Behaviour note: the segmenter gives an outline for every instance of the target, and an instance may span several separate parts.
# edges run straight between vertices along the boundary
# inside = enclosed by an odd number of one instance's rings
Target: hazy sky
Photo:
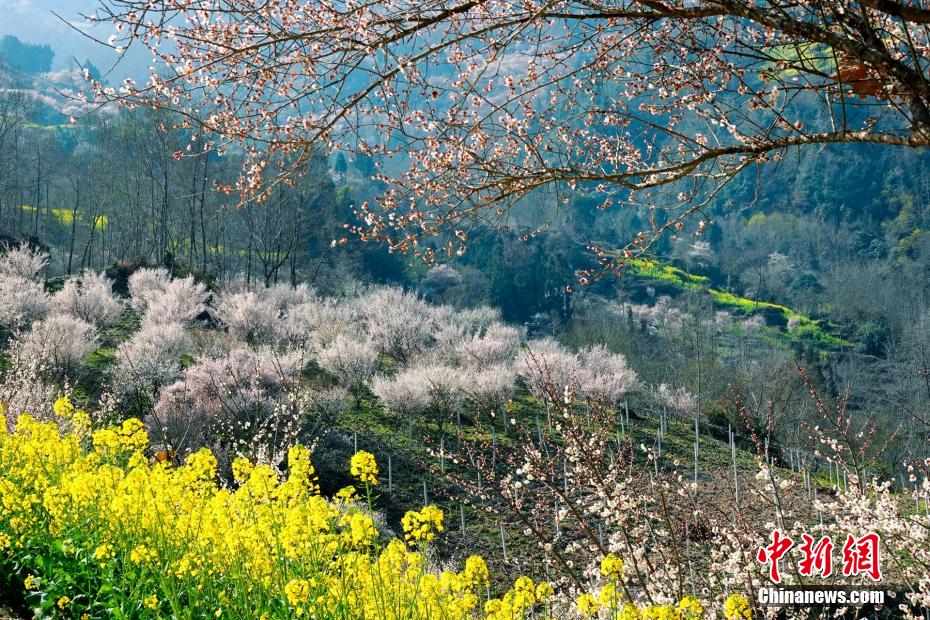
[[[0,0],[0,35],[11,34],[26,42],[50,44],[55,52],[54,68],[59,69],[69,67],[74,57],[80,62],[89,59],[104,72],[117,60],[115,52],[85,37],[70,26],[75,26],[105,41],[113,31],[107,24],[99,24],[92,27],[81,18],[81,14],[93,14],[97,5],[93,0]],[[137,49],[117,71],[122,76],[127,73],[140,74],[150,63],[150,57]]]

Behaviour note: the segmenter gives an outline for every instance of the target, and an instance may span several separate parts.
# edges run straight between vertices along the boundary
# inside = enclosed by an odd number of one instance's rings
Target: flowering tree
[[[68,372],[83,364],[88,354],[96,348],[96,333],[93,325],[85,320],[64,314],[53,314],[43,320],[33,323],[31,329],[18,340],[21,358],[38,360],[61,372]]]
[[[549,338],[527,342],[527,349],[517,361],[517,372],[523,379],[532,395],[541,400],[545,400],[547,385],[552,384],[563,390],[575,384],[581,368],[578,358],[555,341]]]
[[[341,385],[351,390],[358,405],[364,384],[375,373],[377,362],[377,350],[369,343],[356,340],[340,335],[335,338],[331,344],[320,351],[318,355],[318,361],[322,367],[336,376]]]
[[[162,294],[158,295],[147,301],[147,308],[142,320],[147,322],[166,323],[177,322],[186,323],[194,320],[206,310],[206,303],[210,296],[203,284],[195,282],[191,275],[184,278],[173,279],[169,282]]]
[[[374,290],[357,300],[357,307],[367,332],[376,348],[404,363],[409,363],[415,355],[423,351],[427,346],[431,333],[432,327],[430,307],[421,299],[398,288],[383,287]]]
[[[59,394],[59,387],[48,380],[51,369],[47,359],[35,355],[23,354],[22,347],[13,346],[9,351],[8,364],[0,380],[0,402],[4,403],[2,421],[8,431],[14,430],[18,416],[24,412],[49,411]]]
[[[130,306],[139,313],[144,312],[150,302],[155,296],[164,292],[170,280],[170,276],[166,268],[147,268],[143,267],[132,273],[128,280],[128,289],[130,296]]]
[[[615,403],[637,385],[638,376],[629,366],[624,355],[610,353],[603,345],[595,345],[580,351],[578,355],[583,365],[583,371],[579,380],[578,395],[588,399],[602,399],[609,404]]]
[[[515,3],[448,0],[432,4],[378,0],[367,3],[227,0],[194,4],[185,0],[105,0],[100,16],[116,25],[110,44],[120,51],[132,44],[149,47],[157,62],[148,83],[98,88],[103,97],[176,110],[226,143],[241,143],[251,155],[236,189],[248,194],[268,192],[269,183],[310,158],[315,145],[397,161],[404,173],[382,177],[389,185],[377,208],[360,207],[365,224],[356,232],[417,252],[416,239],[444,227],[457,231],[446,249],[458,252],[467,240],[469,219],[499,221],[511,205],[535,190],[568,188],[591,193],[606,207],[627,202],[658,203],[657,186],[676,185],[662,206],[677,207],[635,238],[628,250],[640,248],[696,210],[738,171],[779,158],[787,149],[856,142],[905,147],[930,145],[930,82],[927,78],[930,8],[900,0],[805,1],[695,0],[620,0],[608,4],[570,1]],[[605,270],[624,258],[622,253],[604,259]]]
[[[213,313],[221,325],[227,328],[230,334],[239,339],[251,342],[267,340],[277,332],[276,327],[281,317],[277,308],[256,292],[246,290],[225,292],[218,297],[213,309]]]
[[[141,268],[130,276],[128,286],[131,297],[130,306],[143,314],[143,322],[164,324],[177,322],[185,323],[193,320],[206,310],[206,304],[210,296],[203,284],[195,282],[191,275],[184,278],[172,279],[164,268]]]
[[[166,448],[188,451],[202,445],[211,445],[221,456],[230,457],[239,452],[255,457],[265,449],[270,453],[287,446],[293,441],[307,403],[288,398],[289,394],[295,393],[303,359],[295,352],[279,353],[270,349],[252,351],[242,348],[236,348],[223,357],[204,359],[184,371],[181,379],[163,389],[147,421],[154,434]]]
[[[100,326],[110,323],[120,315],[123,307],[121,302],[112,293],[112,283],[104,274],[88,272],[76,278],[68,279],[61,290],[52,297],[52,305],[58,311]]]
[[[376,376],[372,383],[372,390],[386,408],[402,416],[412,416],[432,413],[441,429],[451,412],[460,404],[463,397],[463,377],[458,369],[440,365],[426,365],[407,368],[392,377]]]
[[[132,394],[139,400],[141,405],[148,406],[155,397],[159,388],[176,380],[181,372],[181,359],[190,348],[190,339],[182,324],[178,322],[172,323],[147,323],[127,341],[120,344],[117,350],[117,364],[113,371],[115,388],[118,392]]]
[[[492,365],[510,362],[515,358],[521,339],[521,334],[517,329],[496,322],[488,328],[483,335],[475,335],[468,339],[463,340],[456,346],[455,355],[458,362],[464,366],[478,368],[485,368]]]
[[[7,276],[13,276],[29,280],[35,279],[46,266],[49,258],[48,254],[24,244],[14,247],[5,246],[5,254],[0,260],[0,274]]]
[[[13,275],[0,274],[0,293],[5,301],[0,307],[0,327],[26,326],[46,315],[49,309],[50,303],[49,299],[43,288],[42,284]]]
[[[24,245],[13,248],[5,247],[6,253],[0,260],[0,294],[4,300],[0,312],[0,327],[24,327],[45,316],[49,310],[50,302],[42,284],[36,281],[39,274],[46,266],[49,255]]]

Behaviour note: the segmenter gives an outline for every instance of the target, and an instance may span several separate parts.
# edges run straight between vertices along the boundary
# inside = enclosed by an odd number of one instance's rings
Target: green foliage
[[[626,262],[627,272],[640,277],[651,279],[693,290],[704,288],[709,284],[709,277],[691,274],[677,267],[652,260],[634,258]]]
[[[783,79],[798,75],[802,72],[808,73],[813,71],[826,74],[836,73],[836,62],[834,52],[830,47],[817,43],[803,43],[801,44],[772,46],[767,51],[773,61],[763,73],[770,75],[776,75]]]
[[[691,274],[677,267],[646,259],[629,259],[626,264],[627,269],[626,273],[634,276],[675,286],[684,290],[705,292],[711,296],[716,306],[744,315],[748,315],[767,311],[781,317],[787,327],[785,335],[790,342],[812,342],[817,346],[830,349],[848,346],[849,342],[829,332],[822,326],[820,321],[814,320],[784,305],[751,299],[729,292],[710,287],[710,279],[705,276]]]

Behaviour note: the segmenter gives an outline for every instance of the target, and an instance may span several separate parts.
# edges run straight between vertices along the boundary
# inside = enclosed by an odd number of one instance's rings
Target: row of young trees
[[[464,309],[430,304],[401,288],[353,286],[336,297],[321,295],[307,286],[249,284],[242,278],[210,290],[192,276],[174,277],[164,268],[140,268],[129,276],[126,297],[115,293],[111,279],[92,270],[66,279],[58,292],[48,293],[42,283],[49,255],[27,246],[10,248],[0,262],[0,288],[8,293],[0,326],[8,336],[6,348],[10,365],[0,389],[9,424],[22,412],[47,410],[59,392],[77,389],[88,398],[101,401],[100,410],[119,417],[131,414],[144,418],[161,449],[182,453],[207,444],[229,459],[241,452],[273,461],[294,439],[332,423],[347,408],[373,396],[403,424],[409,421],[441,427],[450,420],[499,424],[520,383],[542,400],[546,381],[553,380],[585,397],[615,404],[635,390],[646,390],[623,356],[599,346],[586,346],[573,353],[549,338],[527,340],[525,331],[502,322],[499,312],[487,307]]]

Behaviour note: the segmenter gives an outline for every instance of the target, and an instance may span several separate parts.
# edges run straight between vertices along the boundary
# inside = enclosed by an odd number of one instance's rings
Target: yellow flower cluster
[[[82,592],[73,584],[109,582],[108,592],[139,599],[107,603],[136,611],[143,619],[183,615],[282,618],[288,617],[417,618],[465,618],[480,611],[488,578],[487,565],[478,557],[468,559],[462,572],[430,573],[423,556],[398,539],[379,547],[377,529],[367,510],[345,501],[330,501],[319,495],[309,451],[297,446],[289,452],[287,476],[281,476],[269,467],[238,459],[235,465],[236,488],[223,488],[216,480],[217,461],[207,449],[192,453],[180,467],[143,456],[148,437],[137,419],[83,436],[55,422],[42,423],[24,414],[13,433],[0,432],[0,534],[10,547],[0,559],[0,571],[12,571],[14,564],[37,574],[26,577],[24,586],[50,602],[66,601],[70,615],[98,617],[103,609],[92,607],[99,590]],[[427,541],[442,530],[442,511],[430,505],[404,519],[410,541]],[[56,574],[51,562],[89,572],[88,579],[71,579],[67,588],[46,575]],[[366,460],[358,462],[362,475],[376,476],[376,465]],[[36,550],[43,550],[45,566],[28,565]],[[63,400],[55,407],[65,416],[74,414]]]
[[[601,574],[606,578],[612,580],[619,579],[623,573],[623,560],[612,554],[607,554],[602,560],[600,566]]]
[[[726,620],[750,620],[752,616],[751,613],[751,607],[748,600],[743,596],[738,594],[734,594],[729,596],[725,602],[724,609],[724,616]]]
[[[552,586],[544,581],[536,586],[530,578],[523,576],[516,580],[512,589],[499,599],[491,599],[485,605],[484,609],[487,620],[508,620],[514,618],[522,618],[537,604],[546,605],[553,594]]]
[[[625,586],[624,581],[624,565],[622,560],[613,554],[607,554],[600,563],[600,573],[606,580],[596,593],[582,592],[575,601],[575,607],[579,616],[589,618],[607,617],[616,620],[701,620],[705,614],[704,604],[697,598],[689,595],[682,598],[677,605],[651,605],[640,607],[628,601],[624,601]],[[724,608],[724,617],[728,620],[751,620],[751,607],[747,599],[735,593],[727,599]]]
[[[413,542],[430,542],[435,539],[435,534],[443,531],[443,511],[434,505],[429,505],[418,511],[408,511],[402,519],[402,526],[407,540]]]
[[[94,448],[102,454],[111,455],[122,453],[131,453],[145,449],[148,445],[148,436],[141,421],[135,418],[130,418],[122,423],[121,427],[103,429],[93,433],[92,439]]]
[[[62,422],[64,426],[68,427],[76,434],[83,436],[88,434],[91,426],[88,414],[82,410],[76,409],[67,397],[59,397],[53,405],[53,410],[56,418]]]
[[[373,485],[377,485],[377,476],[379,472],[375,458],[371,453],[364,451],[360,451],[351,457],[350,466],[350,471],[351,475],[368,484]]]
[[[304,613],[303,605],[309,601],[310,593],[310,583],[304,579],[293,579],[286,584],[284,590],[285,594],[290,605],[295,608],[296,615],[300,616]]]
[[[556,596],[551,585],[522,577],[500,598],[489,598],[489,570],[482,557],[469,556],[461,572],[428,570],[424,554],[397,538],[383,546],[368,507],[359,507],[354,489],[347,488],[330,501],[320,495],[309,450],[298,445],[288,452],[287,475],[240,457],[231,466],[235,483],[230,489],[216,482],[218,462],[208,449],[192,453],[181,466],[146,457],[147,435],[138,419],[92,433],[72,423],[80,413],[64,398],[55,404],[56,422],[42,423],[24,414],[13,433],[0,429],[0,572],[20,575],[29,600],[47,606],[44,612],[78,618],[105,617],[108,609],[131,609],[137,618],[189,617],[308,618],[375,618],[389,620],[461,619],[518,620],[543,613],[552,618]],[[581,615],[631,620],[697,620],[705,614],[701,601],[687,596],[676,605],[640,608],[628,601],[622,560],[610,554],[600,562],[604,583],[594,594],[583,594],[576,602]],[[406,541],[425,545],[443,530],[443,511],[432,505],[408,513],[401,519]],[[378,471],[373,455],[361,452],[351,459],[352,473],[368,485],[376,484]],[[747,620],[752,616],[748,600],[735,594],[728,599],[723,613],[728,620]]]

